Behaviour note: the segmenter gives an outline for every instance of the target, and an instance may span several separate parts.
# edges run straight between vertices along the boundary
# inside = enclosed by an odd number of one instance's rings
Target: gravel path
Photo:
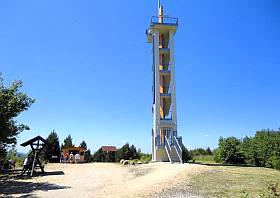
[[[201,165],[187,164],[153,163],[131,166],[124,166],[117,163],[92,163],[90,164],[48,164],[45,168],[47,175],[30,179],[18,180],[14,180],[12,184],[7,184],[5,189],[0,190],[0,196],[9,195],[16,197],[45,197],[49,198],[60,197],[76,197],[119,198],[125,197],[174,198],[176,197],[181,198],[202,198],[198,195],[195,195],[188,186],[188,181],[192,175],[200,173],[210,168]]]

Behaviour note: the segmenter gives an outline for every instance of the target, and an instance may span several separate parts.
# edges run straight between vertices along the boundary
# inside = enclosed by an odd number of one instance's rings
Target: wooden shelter
[[[44,173],[44,166],[43,168],[41,161],[40,163],[39,157],[44,148],[48,145],[48,143],[45,139],[40,136],[37,136],[21,144],[21,146],[25,147],[29,145],[30,145],[31,149],[32,149],[32,153],[34,157],[33,159],[31,171],[31,175],[29,176],[33,176],[34,172],[34,169],[38,167],[41,169],[42,173]]]
[[[86,149],[82,147],[65,147],[61,149],[63,150],[62,151],[63,155],[67,155],[66,154],[70,155],[72,153],[75,157],[75,154],[79,153],[78,154],[80,155],[80,159],[79,162],[84,162],[84,158]]]

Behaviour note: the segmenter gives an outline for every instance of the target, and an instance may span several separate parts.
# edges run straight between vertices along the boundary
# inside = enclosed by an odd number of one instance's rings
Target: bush
[[[193,159],[191,158],[193,158],[191,154],[188,150],[183,144],[182,146],[182,160],[184,163],[189,161]]]
[[[234,137],[224,138],[221,137],[219,140],[219,147],[214,152],[214,158],[216,162],[233,163],[245,163],[250,164],[256,166],[272,168],[279,169],[280,171],[280,129],[276,130],[266,130],[257,131],[254,137],[245,137],[242,141]]]
[[[225,163],[240,164],[246,163],[245,162],[245,157],[241,149],[240,144],[241,146],[241,141],[234,137],[222,138],[222,136],[219,140],[219,147],[217,152],[218,152],[215,157],[216,160],[217,158],[217,161],[221,161]]]
[[[88,163],[92,161],[92,158],[91,151],[89,148],[86,152],[85,150],[85,154],[84,159],[86,163]]]
[[[152,157],[152,155],[150,154],[140,153],[140,161],[146,162],[151,161]]]
[[[265,164],[266,167],[272,168],[280,170],[280,157],[275,155],[271,156],[270,156]]]
[[[222,161],[221,153],[219,148],[218,148],[213,151],[214,157],[214,161],[218,163],[221,163]]]
[[[24,158],[25,160],[26,155],[21,154],[17,152],[15,145],[11,145],[13,146],[8,147],[7,151],[6,156],[5,158],[0,158],[1,160],[0,164],[5,165],[7,167],[9,165],[8,160],[10,160],[14,161],[16,166],[22,166],[23,164]]]
[[[251,158],[250,162],[251,160],[255,165],[260,166],[264,166],[268,167],[272,166],[276,168],[280,166],[279,160],[276,159],[280,157],[280,131],[267,130],[263,130],[261,131],[257,131],[255,135],[252,139],[249,152]]]

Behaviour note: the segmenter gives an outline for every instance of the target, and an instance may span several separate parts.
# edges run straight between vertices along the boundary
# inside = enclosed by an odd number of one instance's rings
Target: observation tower
[[[164,15],[163,6],[158,2],[158,16],[153,16],[151,19],[150,26],[146,33],[148,43],[152,43],[153,49],[153,98],[153,109],[152,107],[153,117],[152,142],[152,160],[157,161],[182,162],[182,137],[179,137],[177,131],[177,122],[176,99],[175,65],[174,52],[174,39],[178,26],[178,18],[174,18]]]

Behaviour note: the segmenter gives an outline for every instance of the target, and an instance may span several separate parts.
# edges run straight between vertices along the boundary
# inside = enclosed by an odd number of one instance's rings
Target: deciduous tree
[[[25,130],[29,130],[29,127],[27,125],[18,123],[15,119],[20,113],[27,110],[36,100],[32,98],[26,94],[20,91],[20,89],[22,86],[22,81],[14,81],[11,86],[4,86],[3,79],[2,75],[0,73],[0,156],[4,157],[6,153],[6,146],[12,144],[16,144],[16,138],[19,133]]]
[[[245,162],[245,159],[244,154],[241,149],[241,141],[235,137],[222,138],[222,136],[219,140],[219,149],[218,147],[220,159],[225,163],[235,163],[240,164]]]

